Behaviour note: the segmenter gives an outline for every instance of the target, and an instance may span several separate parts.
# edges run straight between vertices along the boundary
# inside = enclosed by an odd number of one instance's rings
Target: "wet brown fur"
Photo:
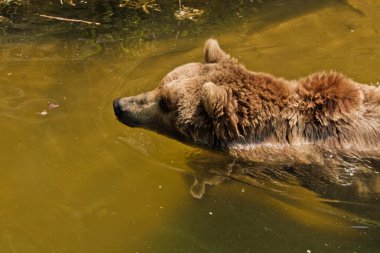
[[[160,106],[156,107],[157,124],[169,125],[191,142],[219,149],[232,149],[239,145],[251,144],[255,145],[270,144],[289,146],[304,144],[314,144],[320,147],[343,149],[354,149],[359,151],[378,150],[380,141],[380,88],[357,83],[342,74],[334,72],[325,72],[315,73],[299,80],[290,81],[267,74],[249,71],[235,59],[221,50],[216,40],[210,39],[206,43],[204,48],[206,64],[194,63],[182,66],[169,73],[162,81],[152,96]]]

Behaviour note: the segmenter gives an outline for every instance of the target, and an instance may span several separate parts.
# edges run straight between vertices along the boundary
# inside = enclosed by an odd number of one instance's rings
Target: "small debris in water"
[[[41,111],[43,112],[38,112],[36,113],[42,116],[45,116],[49,113],[45,110]]]
[[[210,210],[209,215],[213,215],[213,211],[212,213]]]
[[[181,5],[178,11],[177,10],[174,14],[177,20],[189,20],[196,21],[198,17],[202,15],[204,11],[199,9],[194,8]]]
[[[244,187],[243,189],[242,187],[241,192],[244,193],[245,191]]]
[[[58,107],[59,107],[59,105],[51,102],[48,102],[47,109],[54,109]],[[38,112],[36,113],[42,116],[44,116],[48,115],[48,113],[46,109],[40,112]]]
[[[59,107],[59,105],[54,103],[49,102],[48,105],[48,109],[54,109],[58,107]]]
[[[134,9],[140,9],[140,8],[147,14],[149,14],[149,9],[151,9],[157,11],[161,11],[159,8],[157,3],[155,1],[157,0],[122,0],[121,2],[120,0],[119,7],[121,8],[126,7]]]
[[[161,189],[162,189],[162,185],[159,185],[158,188]]]
[[[349,226],[352,228],[359,229],[368,229],[369,227],[368,226],[358,225]]]
[[[9,76],[13,74],[14,73],[9,72],[7,75]]]
[[[305,252],[310,253],[311,253],[311,250],[308,250]]]

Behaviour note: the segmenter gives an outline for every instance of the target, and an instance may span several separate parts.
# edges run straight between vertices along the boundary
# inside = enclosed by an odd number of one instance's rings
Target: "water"
[[[290,79],[297,78],[317,70],[334,69],[343,72],[359,82],[377,84],[380,80],[378,62],[380,58],[379,13],[380,3],[353,1],[321,1],[317,3],[300,2],[287,7],[285,1],[275,1],[256,14],[237,21],[231,26],[209,25],[202,36],[187,38],[176,37],[140,43],[133,56],[120,52],[118,46],[92,56],[93,50],[83,41],[72,39],[61,40],[54,37],[43,42],[22,42],[0,43],[0,161],[1,169],[0,186],[0,252],[380,252],[380,228],[379,177],[365,178],[354,187],[338,185],[321,185],[314,181],[306,184],[307,178],[290,177],[285,180],[274,180],[236,175],[217,177],[215,171],[222,171],[229,162],[226,156],[186,145],[149,131],[129,128],[118,122],[113,115],[112,100],[117,97],[137,94],[153,89],[164,75],[176,66],[192,61],[201,61],[204,39],[215,36],[225,50],[239,59],[251,70],[264,71]],[[375,164],[373,169],[378,172],[380,168]]]

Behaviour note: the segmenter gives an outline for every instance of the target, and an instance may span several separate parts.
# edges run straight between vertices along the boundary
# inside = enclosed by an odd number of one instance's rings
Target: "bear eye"
[[[160,97],[159,103],[159,107],[165,112],[170,112],[170,109],[166,100],[167,99],[161,98]]]

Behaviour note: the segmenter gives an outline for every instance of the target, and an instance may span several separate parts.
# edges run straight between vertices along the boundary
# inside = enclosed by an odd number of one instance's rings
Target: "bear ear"
[[[223,60],[226,60],[231,58],[231,56],[225,53],[220,47],[216,39],[209,39],[205,42],[204,51],[205,63],[214,63],[219,62]]]
[[[216,119],[224,115],[224,110],[226,105],[228,101],[228,94],[225,88],[220,86],[215,85],[213,82],[205,82],[207,83],[203,84],[202,91],[202,103],[204,108],[207,113],[211,118]]]

